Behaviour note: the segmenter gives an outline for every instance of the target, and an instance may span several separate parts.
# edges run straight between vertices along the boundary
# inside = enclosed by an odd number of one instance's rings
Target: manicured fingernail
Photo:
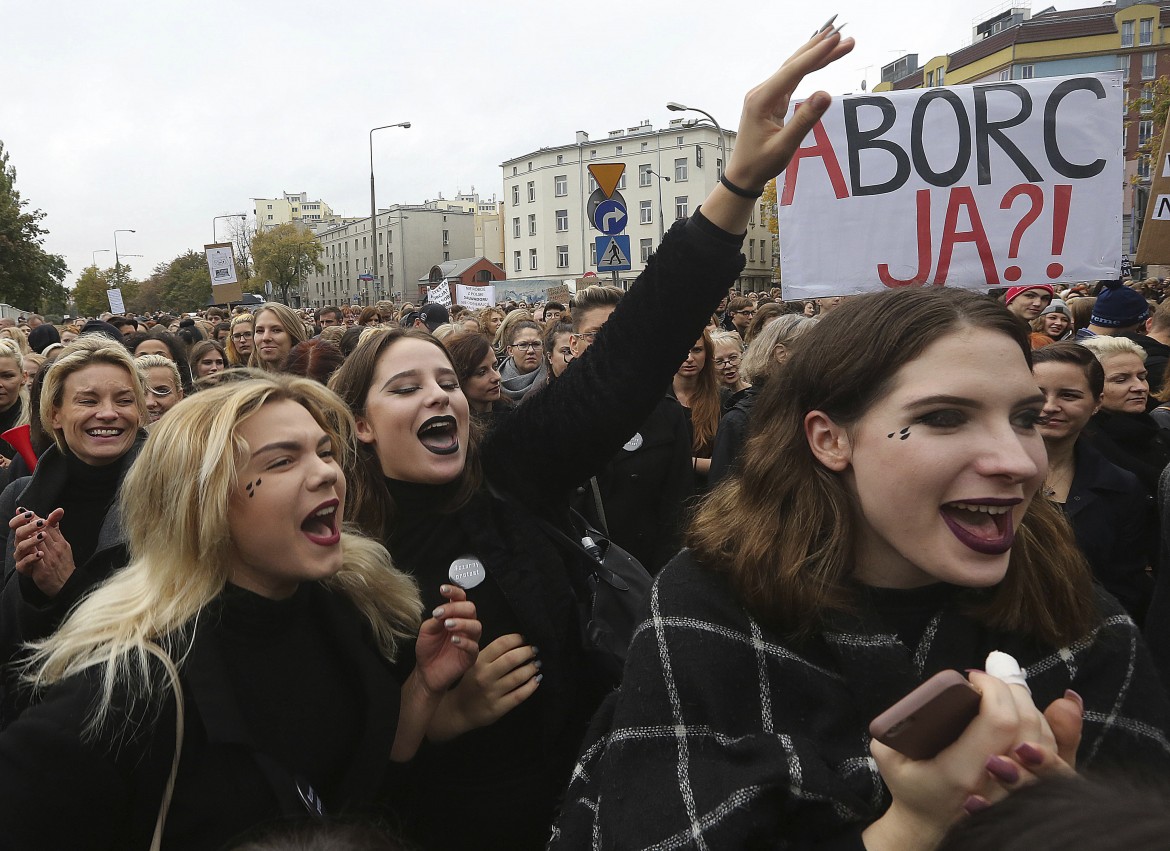
[[[30,519],[33,515],[32,516],[32,512],[25,512],[24,514],[24,518],[26,519]]]
[[[537,683],[541,682],[543,679],[543,674],[537,674],[534,679]]]
[[[451,637],[451,643],[456,644],[460,644],[461,642],[461,638],[456,635]]]
[[[538,654],[539,653],[539,649],[536,645],[532,645],[532,650],[534,654]]]
[[[1044,763],[1044,754],[1036,747],[1028,743],[1022,743],[1014,751],[1026,765],[1038,766]]]
[[[39,540],[43,539],[44,536],[43,533],[37,533],[37,539]]]
[[[442,618],[445,611],[443,607],[437,607],[433,612],[433,617],[437,619]]]
[[[980,796],[974,795],[970,795],[963,804],[963,809],[969,814],[974,814],[987,809],[991,806],[989,802]]]
[[[533,664],[534,664],[534,667],[538,670],[542,668],[542,663],[540,660],[536,660]]]
[[[448,619],[444,621],[444,626],[449,629],[454,629],[457,624],[456,620],[452,619]]]
[[[42,520],[37,520],[36,522],[36,526],[38,527],[42,527],[44,525],[44,521]]]
[[[1077,692],[1071,689],[1067,689],[1064,694],[1064,697],[1077,703],[1083,714],[1085,706],[1083,699]]]
[[[1000,780],[1004,782],[1013,784],[1019,781],[1020,777],[1018,769],[1012,762],[999,756],[990,756],[984,765],[987,771]]]
[[[814,35],[823,32],[832,26],[833,23],[838,16],[839,12],[831,17],[818,29]]]
[[[450,592],[450,586],[444,584],[440,586],[440,593],[446,594]]]
[[[830,38],[840,33],[844,26],[848,25],[844,23],[839,25],[826,35],[826,38]]]

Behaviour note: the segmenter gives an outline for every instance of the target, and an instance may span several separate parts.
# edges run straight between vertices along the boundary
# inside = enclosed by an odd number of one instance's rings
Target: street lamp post
[[[112,250],[108,249],[99,249],[91,252],[92,264],[95,269],[95,271],[97,267],[96,262],[96,253],[108,253]]]
[[[115,275],[115,279],[116,283],[120,283],[120,257],[117,244],[117,234],[120,232],[125,232],[136,233],[136,230],[132,229],[116,229],[113,233],[115,247],[114,251],[116,256]]]
[[[719,135],[719,145],[721,153],[722,165],[717,176],[722,177],[722,170],[726,168],[727,162],[727,154],[725,138],[722,129],[716,119],[709,113],[704,110],[698,108],[686,106],[677,102],[670,102],[666,104],[667,109],[671,111],[688,111],[697,112],[703,115],[710,120],[715,127]]]
[[[378,130],[396,128],[409,129],[412,122],[406,121],[372,128],[369,132],[370,182],[371,210],[371,246],[373,277],[376,283],[378,279],[378,248],[376,239],[377,235],[377,212],[375,192],[375,179],[373,163],[372,137],[374,132]]]
[[[662,184],[663,180],[670,182],[671,178],[662,175],[653,169],[649,169],[649,173],[658,178],[658,189],[660,232],[660,243],[664,236],[664,212],[663,207]]]
[[[242,220],[246,220],[246,214],[227,214],[213,217],[213,234],[212,243],[216,243],[216,221],[220,219],[231,218],[238,218]]]

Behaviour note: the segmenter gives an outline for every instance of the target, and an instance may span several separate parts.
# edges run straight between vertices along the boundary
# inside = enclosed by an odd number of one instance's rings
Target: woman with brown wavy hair
[[[761,392],[741,467],[707,496],[687,534],[687,549],[660,573],[648,604],[650,617],[634,635],[620,689],[603,706],[578,766],[552,847],[648,847],[698,835],[711,848],[778,847],[933,849],[951,824],[1035,781],[1113,762],[1165,771],[1170,765],[1170,709],[1134,625],[1114,599],[1095,587],[1058,507],[1038,495],[1047,470],[1041,424],[1044,400],[1029,369],[1031,353],[1025,327],[1001,306],[974,292],[918,288],[850,298],[795,343],[792,356]],[[970,682],[982,693],[978,713],[958,738],[931,759],[912,760],[868,737],[868,722],[928,677],[945,669],[971,669]],[[1012,686],[978,670],[992,649],[1012,654],[1024,669]],[[653,813],[643,805],[643,789],[657,789]]]

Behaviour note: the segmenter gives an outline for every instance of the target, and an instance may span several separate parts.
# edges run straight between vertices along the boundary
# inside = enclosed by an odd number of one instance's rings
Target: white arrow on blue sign
[[[595,241],[597,262],[596,267],[598,272],[611,272],[628,271],[632,269],[630,258],[630,235],[613,235],[596,237]]]
[[[627,212],[625,206],[612,198],[599,203],[594,212],[594,223],[596,228],[604,234],[609,235],[619,234],[625,228],[627,221]]]

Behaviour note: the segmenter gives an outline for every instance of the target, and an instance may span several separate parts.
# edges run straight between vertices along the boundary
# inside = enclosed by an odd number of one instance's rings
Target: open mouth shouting
[[[331,546],[340,542],[339,513],[340,501],[334,497],[321,504],[302,521],[300,528],[305,535],[312,543],[324,546]]]
[[[417,434],[420,441],[427,450],[438,455],[450,455],[458,452],[460,447],[457,423],[455,417],[448,415],[430,417],[418,430]]]
[[[950,530],[959,541],[976,552],[987,555],[1002,555],[1010,550],[1014,541],[1014,521],[1012,513],[1013,508],[1024,500],[1017,498],[984,498],[946,503],[939,509],[942,518]]]

